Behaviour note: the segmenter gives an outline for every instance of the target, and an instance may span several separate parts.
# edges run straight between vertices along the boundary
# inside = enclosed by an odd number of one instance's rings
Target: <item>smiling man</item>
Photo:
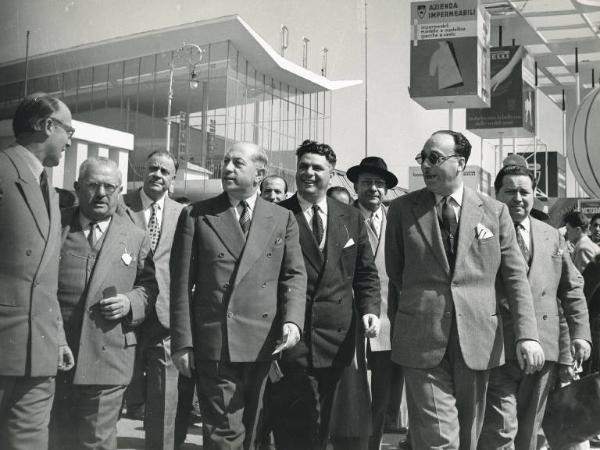
[[[236,450],[253,446],[257,412],[261,399],[261,392],[274,355],[297,344],[304,324],[306,277],[298,236],[298,226],[292,213],[258,196],[258,188],[267,170],[267,156],[263,149],[252,143],[236,143],[225,153],[222,172],[223,193],[213,198],[192,204],[184,209],[179,219],[171,256],[171,332],[173,361],[183,376],[196,377],[200,407],[203,417],[203,440],[205,448]]]
[[[437,448],[475,450],[484,418],[485,397],[490,369],[504,364],[502,324],[497,315],[499,301],[496,291],[496,280],[503,285],[514,322],[516,353],[520,367],[528,374],[540,369],[545,361],[539,342],[531,292],[527,281],[526,266],[519,249],[507,207],[464,186],[462,175],[470,155],[471,144],[460,132],[438,131],[429,138],[416,158],[423,171],[426,187],[394,200],[389,208],[385,252],[387,274],[398,293],[392,345],[392,360],[403,367],[407,391],[412,445],[416,449]]]
[[[172,361],[170,347],[170,280],[169,267],[172,245],[178,218],[183,206],[169,198],[169,192],[173,185],[177,169],[177,164],[172,155],[165,151],[160,150],[149,154],[145,164],[144,183],[142,188],[123,197],[125,203],[133,214],[133,220],[148,232],[150,240],[159,288],[159,292],[154,309],[150,310],[146,319],[137,331],[140,338],[137,363],[140,367],[135,369],[146,373],[145,381],[139,379],[140,386],[135,390],[144,392],[141,396],[145,403],[144,425],[145,431],[145,446],[146,450],[157,449],[168,450],[174,448],[174,435],[177,406],[177,394],[178,372]]]
[[[147,311],[151,309],[158,291],[149,242],[145,232],[131,222],[119,208],[121,187],[121,174],[115,162],[104,157],[86,159],[80,166],[78,178],[74,186],[80,206],[63,211],[62,245],[59,272],[58,297],[67,340],[75,355],[76,363],[74,370],[57,379],[57,389],[50,427],[50,448],[64,450],[88,448],[107,450],[117,449],[117,422],[124,392],[132,377],[136,342],[134,328],[144,320]]]

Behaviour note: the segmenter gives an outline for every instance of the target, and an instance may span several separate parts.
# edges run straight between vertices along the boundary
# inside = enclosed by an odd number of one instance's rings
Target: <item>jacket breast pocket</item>
[[[353,246],[343,249],[341,254],[341,258],[342,269],[344,274],[347,278],[351,278],[353,276],[355,268],[357,253],[357,246],[353,244]]]

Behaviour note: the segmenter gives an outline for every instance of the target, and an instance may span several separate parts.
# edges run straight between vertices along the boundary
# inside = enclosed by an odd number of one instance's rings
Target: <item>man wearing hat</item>
[[[397,177],[387,170],[387,165],[382,158],[375,156],[370,156],[363,159],[360,164],[352,167],[347,172],[348,179],[354,183],[354,188],[358,197],[354,204],[360,211],[366,223],[368,235],[380,279],[381,295],[380,332],[378,336],[367,340],[367,358],[371,374],[372,419],[373,429],[369,444],[369,449],[379,449],[383,432],[385,416],[391,401],[400,403],[402,392],[403,379],[400,367],[391,361],[391,324],[395,309],[394,295],[388,291],[388,279],[385,267],[385,259],[384,255],[387,208],[382,204],[388,189],[395,187],[398,182]]]

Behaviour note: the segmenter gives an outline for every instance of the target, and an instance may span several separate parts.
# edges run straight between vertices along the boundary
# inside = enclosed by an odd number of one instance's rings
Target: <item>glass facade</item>
[[[171,126],[169,148],[182,164],[186,161],[208,169],[212,178],[220,178],[223,153],[233,142],[250,141],[259,144],[268,152],[270,166],[269,171],[284,176],[293,189],[295,168],[295,148],[305,139],[329,142],[330,138],[331,93],[327,91],[306,92],[263,73],[255,67],[228,40],[201,46],[204,54],[199,62],[198,50],[192,48],[150,55],[127,60],[87,67],[28,80],[28,92],[45,91],[62,99],[71,109],[74,119],[131,133],[135,135],[135,150],[130,154],[129,169],[129,181],[141,180],[143,161],[150,152],[167,147],[167,118],[170,66],[172,58],[174,63],[173,99],[169,121]],[[0,86],[0,120],[11,118],[24,92],[24,80]],[[193,87],[190,78],[193,71],[197,82]]]

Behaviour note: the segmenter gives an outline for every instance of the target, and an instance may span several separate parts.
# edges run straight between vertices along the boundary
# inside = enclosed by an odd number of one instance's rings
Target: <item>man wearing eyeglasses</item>
[[[514,228],[506,205],[482,195],[463,185],[463,173],[471,151],[471,144],[460,132],[438,131],[429,138],[416,159],[421,165],[426,187],[394,200],[389,210],[385,252],[386,268],[390,279],[399,293],[392,340],[392,360],[403,366],[407,391],[412,445],[416,449],[434,448],[475,450],[484,420],[485,398],[490,369],[504,364],[502,323],[497,314],[499,307],[496,292],[496,282],[503,284],[513,319],[518,365],[526,373],[533,373],[544,365],[544,355],[539,342],[531,291],[528,284],[526,266],[517,242]]]
[[[58,297],[67,341],[75,354],[76,366],[67,376],[58,376],[56,394],[50,426],[50,448],[58,450],[90,448],[106,450],[116,449],[117,423],[124,392],[132,377],[135,354],[136,338],[133,329],[144,320],[147,311],[152,309],[158,292],[151,252],[150,241],[145,232],[131,221],[120,208],[121,175],[116,163],[106,158],[88,158],[80,165],[78,179],[74,186],[80,206],[64,211],[62,219],[62,244],[59,270]]]
[[[0,449],[42,449],[48,446],[48,422],[54,393],[56,369],[64,371],[73,367],[73,356],[66,343],[56,294],[60,245],[60,214],[57,196],[45,168],[58,165],[63,151],[69,147],[72,133],[65,132],[66,126],[71,130],[71,114],[66,105],[59,100],[44,93],[35,93],[26,97],[17,108],[13,120],[13,130],[17,142],[0,152],[0,409]]]

